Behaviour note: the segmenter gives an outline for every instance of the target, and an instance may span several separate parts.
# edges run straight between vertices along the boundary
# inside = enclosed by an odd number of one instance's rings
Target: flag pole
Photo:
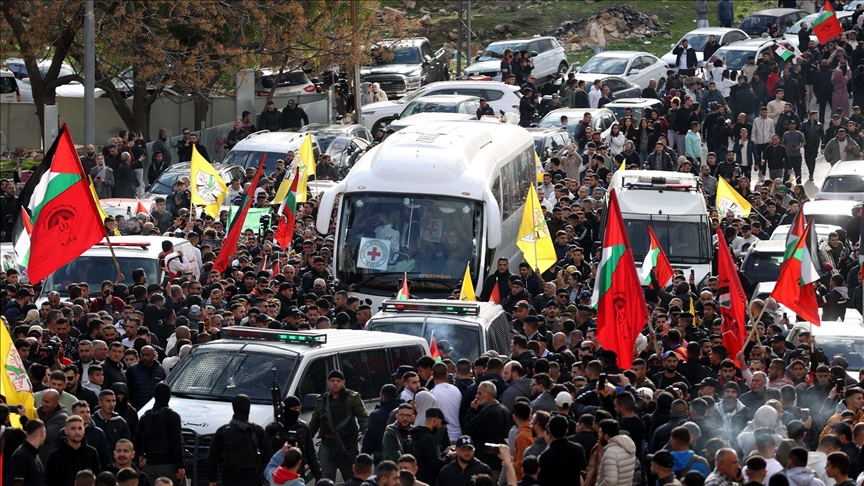
[[[656,332],[652,322],[651,321],[650,317],[649,316],[648,323],[649,330],[651,333],[653,337],[654,335],[654,341],[655,353],[656,353],[658,357],[662,359],[661,349],[658,340],[657,342]]]
[[[752,321],[752,326],[747,338],[743,344],[742,342],[742,352],[744,345],[750,340],[756,329],[756,324],[761,321],[761,317],[762,317],[767,307],[767,302],[763,302],[763,306],[756,320]],[[752,320],[752,315],[749,304],[747,307],[747,312],[751,319]],[[757,339],[757,345],[764,350],[764,345],[760,342],[762,341]]]
[[[538,233],[537,228],[533,219],[535,214],[535,203],[538,196],[536,196],[536,189],[534,190],[535,196],[536,197],[532,198],[531,205],[532,230],[534,233],[533,243],[534,249],[534,257],[535,261],[534,270],[539,273],[539,262],[537,248],[537,240],[539,236]],[[529,189],[529,195],[532,193]]]
[[[122,272],[117,258],[112,244],[106,230],[106,233],[105,238],[107,243],[118,273],[118,275],[122,275]]]

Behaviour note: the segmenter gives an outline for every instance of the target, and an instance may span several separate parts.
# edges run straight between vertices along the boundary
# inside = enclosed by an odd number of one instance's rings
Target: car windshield
[[[778,240],[785,241],[791,227],[791,225],[779,225],[771,235],[770,240]],[[837,228],[832,226],[827,225],[817,224],[815,228],[818,240],[827,240],[829,234]]]
[[[173,187],[174,183],[178,178],[190,176],[191,170],[185,171],[169,171],[163,172],[149,190],[150,194],[167,195],[173,193]]]
[[[456,361],[462,358],[468,359],[472,362],[480,356],[480,329],[478,324],[466,324],[455,319],[421,316],[404,315],[397,318],[386,318],[370,322],[369,330],[402,334],[422,337],[431,342],[432,335],[439,344],[444,339],[451,344],[452,349],[450,359]]]
[[[188,357],[178,364],[177,371],[170,375],[168,382],[174,395],[183,397],[209,399],[228,400],[239,394],[246,394],[254,403],[265,404],[272,403],[271,389],[274,377],[272,369],[276,368],[276,379],[283,394],[287,392],[290,379],[294,372],[299,356],[294,352],[279,348],[279,354],[273,354],[273,347],[254,344],[237,343],[235,349],[230,349],[231,345],[211,346],[202,346],[195,349]]]
[[[561,125],[560,115],[552,113],[540,120],[539,126],[542,128],[560,127]],[[576,121],[572,121],[576,117],[568,116],[568,125],[565,127],[573,138],[575,135],[575,131],[578,121],[582,119],[581,115]],[[537,140],[535,140],[535,147],[537,144]]]
[[[704,52],[705,47],[711,34],[688,34],[679,41],[680,45],[680,42],[686,39],[691,47],[698,52]],[[715,34],[715,40],[717,37]]]
[[[505,50],[509,49],[514,52],[524,50],[526,50],[526,45],[521,43],[497,43],[488,46],[485,51],[481,54],[477,60],[478,62],[499,60],[503,58]]]
[[[815,223],[820,224],[833,225],[843,227],[845,228],[847,224],[852,217],[850,214],[839,211],[835,213],[812,214],[805,211],[806,214],[813,217]]]
[[[750,15],[744,19],[740,27],[741,29],[749,32],[752,31],[762,31],[766,29],[767,22],[771,22],[776,25],[778,21],[777,17],[766,15]]]
[[[820,349],[824,350],[825,356],[832,357],[839,354],[844,356],[847,360],[849,364],[847,371],[857,372],[864,367],[864,358],[861,357],[864,355],[864,341],[861,337],[843,336],[830,336],[818,335],[816,339],[818,340]]]
[[[825,193],[860,193],[864,192],[864,178],[859,175],[837,175],[833,176],[828,176],[825,180],[821,189],[820,192]]]
[[[730,49],[720,49],[715,53],[716,59],[725,59],[727,69],[739,70],[745,66],[748,60],[748,57],[752,56],[755,58],[756,54],[756,50]]]
[[[43,287],[43,294],[52,291],[57,291],[63,296],[68,296],[68,286],[73,283],[80,282],[87,282],[93,294],[98,294],[101,285],[104,280],[115,282],[117,278],[117,270],[112,256],[90,256],[85,254],[59,268],[47,278]],[[125,257],[120,255],[117,259],[125,279],[121,283],[126,284],[130,289],[133,285],[132,278],[133,269],[143,268],[149,281],[159,282],[159,274],[158,261],[154,258],[143,258]]]
[[[688,264],[705,263],[711,260],[710,239],[708,227],[707,216],[652,216],[650,220],[644,219],[644,215],[623,213],[635,261],[641,262],[649,249],[649,235],[647,227],[651,226],[660,242],[661,247],[665,249],[670,262],[674,264]]]
[[[541,138],[536,138],[534,139],[535,151],[536,154],[541,154],[543,149],[543,137],[539,137]]]
[[[595,56],[588,61],[579,71],[581,73],[619,75],[624,75],[629,59],[626,58]]]
[[[373,55],[376,65],[409,64],[421,64],[421,55],[419,47],[400,47],[395,49],[381,48],[375,50]],[[392,56],[383,52],[392,53]]]
[[[783,252],[762,252],[754,251],[749,254],[745,260],[744,265],[743,272],[749,279],[752,283],[767,282],[774,282],[779,278],[780,268],[783,261]]]
[[[285,152],[232,150],[226,157],[222,164],[229,165],[238,165],[244,168],[251,167],[255,169],[259,166],[261,161],[266,153],[266,157],[264,172],[268,174],[275,170],[275,165],[277,160],[284,160],[286,156],[287,150]]]
[[[388,296],[396,291],[396,283],[406,272],[411,283],[411,293],[440,293],[447,297],[462,279],[467,263],[476,282],[480,254],[482,250],[483,206],[482,202],[434,195],[423,196],[380,193],[349,193],[344,196],[337,240],[337,276],[344,285],[356,284]]]
[[[338,137],[346,135],[337,131],[327,130],[323,130],[321,131],[315,131],[314,133],[319,143],[322,152],[327,152],[329,148],[331,143]]]
[[[459,105],[459,102],[445,101],[426,101],[421,99],[408,105],[399,117],[403,119],[411,115],[419,113],[427,113],[431,112],[440,113],[456,113]]]

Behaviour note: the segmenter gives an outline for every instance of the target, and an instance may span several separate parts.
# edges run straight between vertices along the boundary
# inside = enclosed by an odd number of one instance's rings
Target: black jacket
[[[388,422],[388,418],[393,410],[397,409],[400,404],[404,403],[403,399],[397,398],[380,404],[369,416],[366,430],[364,434],[361,452],[366,453],[373,456],[381,454],[383,446],[383,435]]]
[[[115,412],[112,413],[111,417],[106,421],[98,409],[95,409],[91,415],[91,422],[98,427],[104,432],[110,450],[113,451],[119,439],[124,439],[131,440],[132,438],[129,427],[125,419]]]
[[[539,456],[540,469],[539,482],[540,486],[555,486],[569,484],[578,485],[581,473],[587,468],[586,452],[581,444],[562,439],[552,441],[546,450]]]
[[[43,486],[45,483],[45,478],[43,465],[39,457],[39,450],[26,441],[16,449],[11,458],[4,471],[4,479],[9,477],[11,485],[11,479],[19,477],[24,479],[24,484],[30,486]]]
[[[443,468],[450,462],[448,456],[442,455],[436,435],[428,428],[423,426],[413,427],[409,431],[412,444],[412,454],[416,457],[418,470],[417,475],[417,480],[430,484],[434,484]]]
[[[473,486],[475,477],[479,474],[486,474],[491,476],[492,472],[491,467],[475,458],[463,469],[457,461],[450,463],[442,469],[434,486]]]
[[[293,128],[299,128],[309,123],[309,119],[307,114],[300,106],[296,106],[293,110],[287,107],[282,110],[280,125],[282,129]]]
[[[157,410],[160,408],[168,408],[164,416],[164,423],[167,431],[171,450],[169,453],[146,458],[148,465],[173,465],[178,468],[184,468],[185,461],[183,455],[183,439],[181,433],[182,426],[179,414],[166,405],[157,403],[152,410]],[[139,454],[148,449],[145,443],[146,441],[140,431],[147,426],[147,423],[142,423],[142,427],[138,428],[135,435],[134,444],[135,449]]]
[[[104,470],[114,463],[113,454],[113,449],[109,448],[108,442],[105,434],[103,430],[93,424],[85,425],[85,435],[84,437],[88,444],[96,450],[103,470]],[[59,433],[55,443],[55,448],[59,448],[62,443],[67,440],[65,428]]]
[[[121,163],[117,170],[115,172],[115,179],[114,196],[118,198],[135,198],[136,194],[137,180],[133,170],[131,164]]]
[[[259,114],[257,126],[260,130],[268,130],[272,132],[278,132],[281,127],[281,112],[277,109],[275,109],[271,112],[265,109]]]
[[[89,469],[97,476],[101,470],[99,456],[95,448],[87,444],[86,438],[82,439],[81,446],[77,450],[68,445],[68,440],[64,438],[58,447],[49,454],[45,467],[46,472],[45,479],[46,486],[68,486],[74,484],[77,473],[83,469]]]
[[[788,169],[789,165],[786,150],[783,146],[778,144],[777,146],[770,145],[766,147],[763,153],[763,159],[765,160],[766,164],[769,169]]]
[[[222,426],[215,432],[208,454],[209,476],[210,482],[216,482],[220,466],[222,466],[222,479],[225,484],[251,484],[248,478],[257,474],[262,474],[266,463],[273,454],[269,439],[265,431],[260,425],[256,424],[235,415],[231,422]],[[225,445],[224,438],[224,431],[230,426],[236,426],[241,424],[244,430],[248,430],[247,426],[251,428],[257,439],[259,463],[255,464],[246,464],[241,468],[226,470],[223,461],[223,453]]]
[[[686,51],[684,47],[679,45],[673,49],[673,53],[676,57],[676,63],[680,69],[681,63],[681,58],[682,54],[686,56],[687,69],[695,69],[698,62],[695,49],[691,47],[687,47]],[[707,60],[710,56],[704,58]]]
[[[490,275],[484,280],[483,289],[478,300],[488,302],[493,289],[493,284],[497,281],[499,293],[499,297],[502,302],[509,292],[509,277],[512,275],[509,270],[505,273],[501,273],[497,271]]]
[[[320,464],[316,453],[312,435],[307,423],[299,419],[292,425],[286,426],[281,423],[271,423],[264,429],[270,439],[270,446],[273,451],[278,451],[292,435],[296,439],[297,445],[301,450],[303,454],[303,463],[309,465],[314,477],[318,480],[322,477]]]
[[[481,408],[469,408],[465,415],[465,419],[461,423],[463,433],[471,436],[475,444],[475,457],[495,469],[501,469],[501,460],[495,455],[488,453],[482,445],[486,443],[505,443],[512,423],[510,412],[497,400]]]
[[[126,378],[121,363],[113,362],[110,358],[106,358],[101,364],[103,371],[104,379],[102,389],[110,389],[114,383],[126,383]]]
[[[824,141],[824,132],[822,124],[817,122],[812,124],[809,120],[801,124],[801,127],[800,131],[804,134],[806,144],[805,147],[805,153],[811,153],[818,154],[818,150]]]

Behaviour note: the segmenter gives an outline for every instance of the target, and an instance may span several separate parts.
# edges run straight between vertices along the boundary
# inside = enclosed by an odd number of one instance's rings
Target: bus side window
[[[391,371],[395,372],[399,366],[406,365],[414,367],[418,359],[424,354],[422,349],[418,346],[402,346],[404,347],[392,348],[389,349]]]
[[[326,392],[327,386],[327,377],[329,373],[333,368],[332,363],[332,357],[319,357],[309,364],[303,376],[303,379],[298,387],[296,395],[301,398],[309,394],[322,394]]]

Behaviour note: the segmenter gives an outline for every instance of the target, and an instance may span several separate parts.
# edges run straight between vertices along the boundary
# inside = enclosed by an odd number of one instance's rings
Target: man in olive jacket
[[[309,425],[310,432],[322,439],[319,454],[322,476],[335,481],[337,466],[343,477],[352,478],[352,465],[358,453],[358,441],[360,433],[366,429],[368,421],[368,415],[359,393],[345,388],[344,374],[338,370],[332,370],[328,376],[329,392],[318,397]]]

